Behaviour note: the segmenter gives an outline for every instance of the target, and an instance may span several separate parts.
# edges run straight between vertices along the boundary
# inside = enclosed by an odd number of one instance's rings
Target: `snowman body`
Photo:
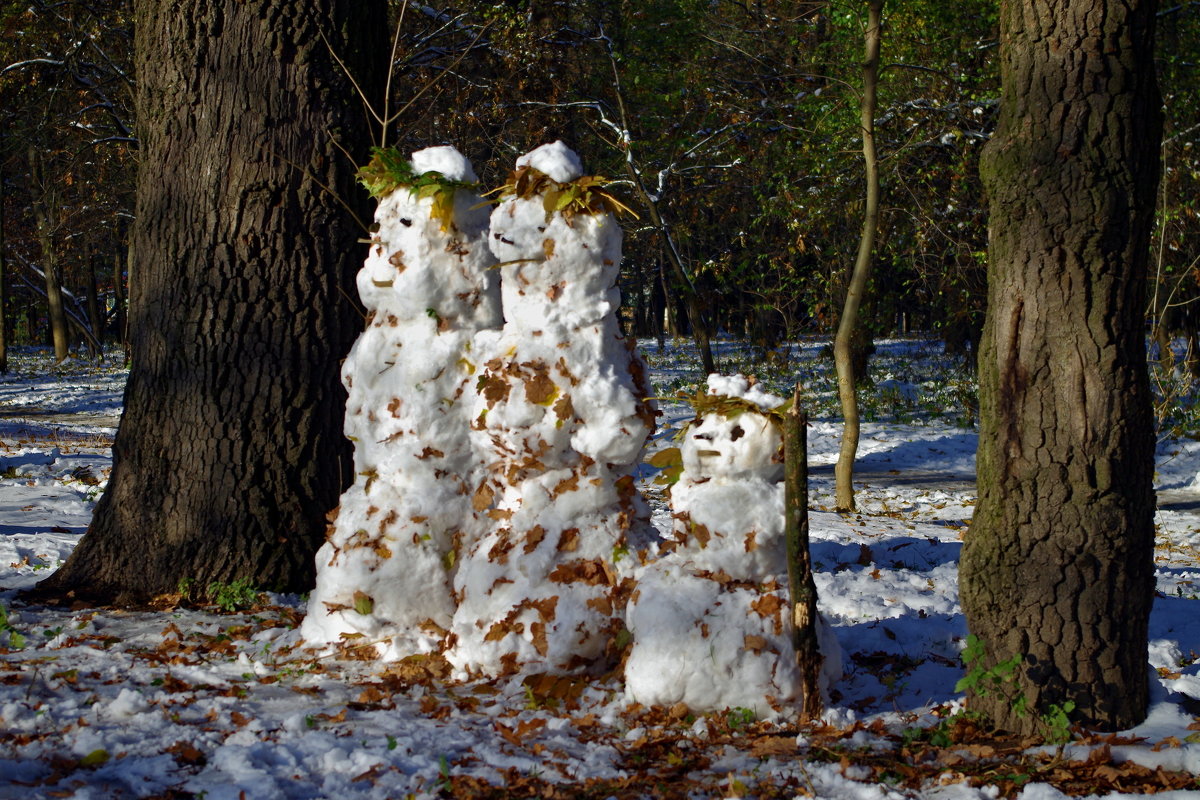
[[[488,475],[474,496],[474,508],[492,522],[490,528],[464,552],[454,582],[456,609],[447,659],[464,674],[510,674],[533,664],[541,671],[568,672],[595,664],[622,627],[620,561],[629,532],[648,527],[648,511],[634,485],[634,471],[655,422],[643,365],[621,333],[615,316],[620,297],[616,288],[622,232],[612,214],[547,212],[543,195],[506,198],[492,214],[489,244],[500,263],[504,326],[479,379],[472,429]],[[538,149],[518,161],[518,168],[536,169],[562,188],[583,175],[576,156],[558,143]]]
[[[484,526],[470,503],[482,475],[469,433],[478,345],[501,321],[493,257],[486,243],[488,215],[473,191],[455,190],[450,220],[433,215],[434,200],[402,187],[380,200],[376,214],[378,231],[357,280],[360,297],[368,311],[368,323],[343,365],[343,380],[348,392],[345,433],[354,442],[354,484],[344,493],[326,542],[317,555],[318,579],[301,633],[309,643],[373,648],[379,657],[391,659],[440,649],[454,612],[452,589],[455,546],[464,539],[477,538]],[[412,154],[413,173],[437,172],[454,181],[475,181],[470,164],[451,147],[438,147]]]

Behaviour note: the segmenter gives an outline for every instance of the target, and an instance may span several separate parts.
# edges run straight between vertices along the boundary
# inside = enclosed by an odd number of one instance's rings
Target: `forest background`
[[[553,138],[566,141],[593,171],[619,180],[639,219],[627,218],[622,283],[626,329],[642,337],[690,334],[688,295],[693,293],[706,331],[748,338],[766,354],[799,334],[833,332],[858,241],[864,191],[859,110],[867,4],[786,0],[753,2],[670,0],[513,1],[390,4],[399,38],[393,61],[390,110],[397,116],[384,135],[403,152],[451,142],[475,163],[485,186],[501,185],[515,156]],[[33,0],[0,4],[0,179],[3,213],[0,367],[8,343],[87,343],[124,340],[131,258],[127,246],[138,156],[132,68],[133,15],[129,0]],[[931,331],[970,363],[982,328],[986,298],[987,210],[977,168],[979,152],[993,130],[999,101],[997,2],[910,0],[885,9],[875,134],[883,189],[872,286],[860,315],[869,336]],[[1200,298],[1200,161],[1195,144],[1200,135],[1200,3],[1183,2],[1159,10],[1157,63],[1165,113],[1162,164],[1147,315],[1159,342],[1178,335],[1195,345],[1200,323],[1194,302]]]

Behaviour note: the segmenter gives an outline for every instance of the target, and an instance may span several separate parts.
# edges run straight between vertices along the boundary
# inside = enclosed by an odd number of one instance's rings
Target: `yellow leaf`
[[[433,194],[433,205],[431,211],[431,216],[440,223],[440,228],[443,233],[453,227],[454,205],[454,191],[442,189]]]
[[[663,469],[682,463],[682,456],[680,448],[676,447],[669,447],[661,450],[656,453],[647,460],[647,463],[659,469]]]

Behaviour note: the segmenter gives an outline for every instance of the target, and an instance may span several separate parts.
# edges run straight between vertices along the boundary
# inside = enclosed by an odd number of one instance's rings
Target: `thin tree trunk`
[[[340,364],[362,323],[349,300],[363,255],[358,222],[324,187],[330,187],[366,217],[367,204],[345,152],[364,160],[369,131],[353,86],[331,55],[336,52],[376,102],[372,64],[384,49],[385,3],[373,0],[202,0],[189,6],[185,25],[174,0],[138,0],[134,5],[142,153],[132,245],[137,259],[131,295],[132,360],[110,482],[88,532],[62,569],[48,580],[45,588],[126,602],[174,590],[185,577],[200,584],[245,579],[262,588],[301,591],[313,586],[315,551],[324,540],[325,514],[336,505],[349,471],[349,450],[342,429],[345,394],[340,381]]]
[[[838,460],[835,469],[835,505],[838,510],[847,511],[854,510],[853,470],[860,434],[857,383],[862,377],[855,368],[855,348],[859,327],[858,314],[866,291],[871,269],[875,241],[880,189],[874,133],[882,11],[885,0],[870,0],[865,41],[864,88],[861,106],[861,120],[866,187],[863,225],[858,252],[848,285],[844,306],[834,343],[834,353],[839,395],[844,421]]]
[[[122,264],[126,257],[125,253],[119,244],[114,246],[113,259],[113,279],[115,310],[113,323],[118,342],[124,351],[126,360],[128,360],[128,341],[126,325],[127,317],[127,295],[125,287]]]
[[[1074,704],[1072,718],[1091,728],[1122,730],[1138,724],[1146,715],[1148,624],[1153,595],[1154,440],[1144,330],[1149,244],[1158,176],[1161,117],[1153,57],[1155,3],[1144,0],[1007,0],[1001,4],[1001,63],[1003,87],[998,128],[983,154],[981,169],[990,204],[988,309],[979,362],[981,420],[977,463],[979,500],[960,563],[960,592],[969,628],[985,647],[979,671],[1018,656],[1019,664],[1007,692],[971,693],[967,703],[1004,729],[1023,734],[1039,734],[1039,717]],[[1011,697],[1024,696],[1025,715]]]
[[[28,153],[34,195],[33,210],[42,259],[42,268],[45,285],[50,332],[57,362],[61,362],[69,357],[69,334],[58,271],[58,254],[55,246],[53,232],[53,215],[57,210],[57,202],[54,192],[48,185],[42,155],[36,147],[30,146]]]
[[[628,140],[629,122],[619,78],[619,70],[610,42],[609,57],[613,74],[624,139],[625,163],[627,173],[643,206],[649,215],[651,224],[658,232],[662,242],[663,249],[682,294],[692,335],[698,349],[705,375],[717,372],[712,352],[707,320],[699,302],[698,294],[685,265],[669,226],[662,215],[658,199],[647,190],[641,174],[634,164],[632,142]],[[664,282],[664,292],[668,288]]]
[[[77,303],[68,306],[65,302],[61,305],[67,325],[72,327],[89,346],[99,348],[99,344],[94,338],[89,324],[73,310],[73,306],[78,307]],[[46,284],[47,280],[44,272],[26,261],[28,272],[35,278],[41,281],[41,285],[36,284],[33,279],[22,276],[22,281],[28,290],[45,299],[47,295]],[[60,291],[60,296],[65,294]]]
[[[665,284],[666,278],[662,269],[661,257],[655,261],[657,267],[654,282],[654,292],[651,303],[652,331],[657,341],[658,351],[663,351],[665,347],[666,329],[666,316],[669,302]]]
[[[123,297],[124,301],[120,325],[122,344],[127,364],[131,361],[132,353],[130,322],[131,317],[130,310],[130,304],[133,291],[135,274],[135,243],[131,234],[127,240],[126,253],[126,272]]]
[[[58,277],[58,260],[52,239],[49,235],[41,236],[41,245],[50,331],[54,349],[56,362],[61,362],[69,357],[69,333],[61,286]]]
[[[822,718],[823,702],[819,682],[823,661],[817,634],[817,591],[812,571],[809,543],[807,441],[807,416],[801,409],[800,387],[798,383],[783,425],[785,462],[785,542],[788,565],[789,593],[792,610],[794,655],[801,677],[803,693],[802,721],[814,721]]]
[[[696,343],[706,375],[716,372],[715,362],[712,353],[707,321],[700,305],[697,292],[684,265],[668,226],[661,215],[658,204],[644,187],[640,176],[631,162],[626,160],[627,172],[650,218],[651,223],[664,240],[664,251],[680,290],[687,312],[693,338]]]
[[[93,353],[93,357],[98,359],[103,357],[103,321],[100,313],[97,280],[95,265],[95,254],[88,250],[85,255],[87,266],[87,304],[88,320],[92,336],[89,345]]]

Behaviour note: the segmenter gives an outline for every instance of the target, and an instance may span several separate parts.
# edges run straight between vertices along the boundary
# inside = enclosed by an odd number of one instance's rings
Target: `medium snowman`
[[[644,366],[617,326],[617,281],[622,233],[614,214],[614,202],[596,178],[585,176],[577,156],[559,141],[536,149],[519,159],[504,198],[492,215],[489,243],[500,265],[505,326],[477,380],[477,398],[472,426],[488,475],[473,497],[475,510],[492,522],[485,534],[462,551],[453,587],[458,604],[446,657],[462,674],[509,674],[519,671],[572,672],[598,663],[622,629],[621,561],[629,534],[649,528],[648,509],[635,488],[634,471],[655,422]]]

